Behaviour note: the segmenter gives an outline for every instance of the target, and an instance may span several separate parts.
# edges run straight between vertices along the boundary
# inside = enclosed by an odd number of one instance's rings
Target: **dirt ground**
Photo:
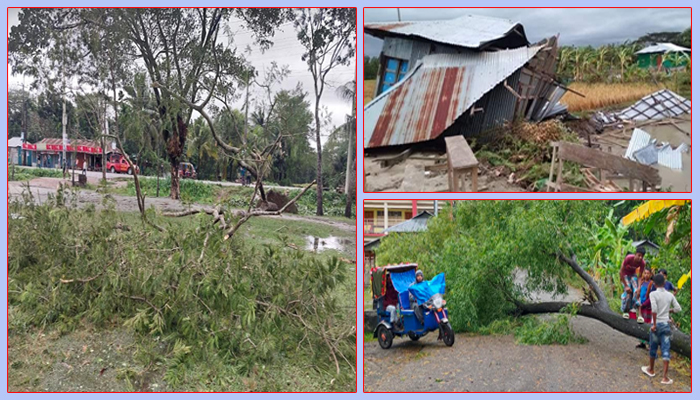
[[[445,192],[449,190],[446,171],[432,172],[425,171],[422,177],[415,176],[427,166],[435,165],[437,160],[446,158],[443,153],[423,151],[412,153],[409,158],[388,168],[381,168],[380,162],[376,161],[377,156],[365,156],[364,161],[365,183],[365,191],[370,192]],[[524,191],[521,187],[515,184],[508,183],[507,177],[495,177],[480,173],[478,177],[478,190],[488,192],[520,192]],[[380,157],[388,157],[397,153],[384,153]],[[410,175],[412,179],[404,179]]]
[[[671,188],[671,191],[691,191],[691,168],[692,148],[691,137],[670,124],[664,125],[647,125],[640,128],[650,134],[650,136],[660,142],[668,142],[674,148],[683,143],[691,145],[690,152],[682,154],[683,169],[680,171],[675,171],[663,166],[657,164],[652,166],[659,171],[662,181],[661,185],[663,189]],[[600,135],[592,136],[592,143],[599,145],[602,150],[617,155],[624,156],[632,134],[633,128],[617,129],[619,128],[608,128]],[[683,131],[691,132],[691,125],[690,116],[685,116],[683,121],[677,124]],[[630,186],[626,180],[616,181],[617,185],[626,186]]]
[[[640,369],[648,360],[648,352],[635,348],[637,340],[613,330],[599,321],[583,317],[576,317],[572,319],[573,331],[589,340],[584,344],[538,346],[518,345],[512,335],[498,336],[477,336],[466,334],[458,334],[454,345],[450,348],[436,341],[437,333],[429,335],[417,342],[395,338],[392,348],[383,351],[375,341],[364,342],[364,390],[370,392],[393,391],[498,392],[537,391],[587,392],[638,391],[690,391],[691,379],[688,367],[679,370],[672,360],[669,376],[675,382],[671,385],[662,385],[660,375],[649,379]]]
[[[88,328],[62,336],[55,331],[50,332],[34,331],[21,335],[10,335],[8,348],[9,366],[12,378],[9,382],[9,391],[63,392],[71,391],[83,392],[92,391],[108,392],[129,391],[162,391],[167,389],[162,377],[163,373],[159,366],[153,365],[148,368],[141,366],[137,359],[141,345],[125,328],[116,327],[111,330],[95,330]],[[167,349],[163,343],[154,345],[164,353]]]
[[[93,203],[98,210],[102,205],[106,196],[115,199],[116,211],[133,212],[138,212],[138,205],[135,196],[105,195],[92,190],[83,189],[76,191],[75,203],[79,207],[83,207]],[[70,186],[70,181],[64,181],[58,178],[36,178],[29,182],[31,192],[36,202],[42,203],[48,200],[49,196],[55,196],[60,183],[63,182]],[[180,201],[164,197],[146,197],[145,201],[146,209],[152,206],[162,212],[177,212],[189,209],[200,209],[207,206],[200,204],[183,205]],[[274,218],[291,221],[306,221],[328,225],[341,230],[354,232],[357,228],[352,222],[348,223],[322,217],[304,216],[289,214],[284,214],[280,216],[269,216],[264,218]],[[24,182],[10,181],[8,185],[8,199],[19,199],[26,188]],[[116,182],[118,186],[127,182]]]

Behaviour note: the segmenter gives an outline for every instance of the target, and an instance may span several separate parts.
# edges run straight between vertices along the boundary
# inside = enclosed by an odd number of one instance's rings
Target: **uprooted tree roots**
[[[166,377],[185,373],[188,360],[201,362],[213,354],[234,366],[243,374],[249,374],[260,365],[301,360],[336,381],[350,382],[354,379],[355,341],[354,321],[338,303],[336,292],[347,277],[347,268],[336,258],[322,260],[306,252],[292,249],[284,245],[250,245],[240,234],[227,242],[221,228],[230,229],[246,216],[226,222],[218,209],[213,212],[214,224],[209,216],[195,217],[189,224],[168,224],[162,232],[146,224],[127,224],[123,216],[110,207],[100,211],[13,202],[9,207],[13,216],[9,222],[9,331],[49,326],[65,331],[76,329],[84,321],[100,326],[107,326],[120,320],[140,334],[164,337],[171,345],[190,348],[175,367],[168,365]]]

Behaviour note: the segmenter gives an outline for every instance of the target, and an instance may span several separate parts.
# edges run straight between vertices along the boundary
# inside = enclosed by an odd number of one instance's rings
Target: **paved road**
[[[669,375],[675,382],[670,386],[660,384],[660,374],[652,380],[642,373],[641,366],[648,362],[648,352],[634,347],[639,343],[636,339],[616,331],[599,321],[584,317],[573,317],[572,324],[574,331],[588,340],[585,344],[534,346],[516,344],[513,336],[457,334],[454,346],[449,348],[437,340],[437,333],[430,334],[416,343],[407,338],[395,338],[393,346],[388,350],[381,349],[375,339],[363,344],[364,390],[368,392],[397,391],[434,392],[504,392],[559,391],[563,392],[660,391],[690,391],[690,376],[671,367]],[[553,300],[550,295],[543,293],[533,293],[533,301]],[[581,299],[574,289],[561,300],[568,301]],[[516,281],[522,281],[522,274],[517,274]]]
[[[71,182],[56,178],[37,178],[30,181],[29,189],[36,202],[40,204],[48,200],[49,196],[55,196],[58,187],[61,182],[66,182],[69,186]],[[322,217],[297,215],[293,214],[284,214],[280,216],[268,216],[264,218],[274,218],[291,221],[301,221],[312,222],[331,226],[335,228],[350,232],[356,232],[355,221],[343,222]],[[184,205],[179,201],[164,197],[145,197],[146,209],[152,206],[162,212],[177,212],[189,209],[199,209],[210,206],[195,203],[188,205]],[[93,204],[100,209],[105,196],[92,190],[83,189],[75,192],[75,202],[77,207],[84,207],[89,204]],[[138,212],[138,205],[134,196],[108,195],[115,200],[117,211]],[[8,198],[18,200],[26,189],[26,182],[10,181],[8,185]],[[88,180],[101,178],[88,177]]]

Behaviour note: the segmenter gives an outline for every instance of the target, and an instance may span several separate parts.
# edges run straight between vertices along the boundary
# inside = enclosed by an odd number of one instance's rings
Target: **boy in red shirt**
[[[634,303],[635,292],[639,289],[638,284],[639,278],[637,274],[639,270],[643,272],[646,266],[644,261],[645,249],[641,246],[636,249],[635,254],[631,254],[625,257],[620,270],[620,282],[622,283],[624,291],[622,306],[623,318],[629,319],[629,313]]]

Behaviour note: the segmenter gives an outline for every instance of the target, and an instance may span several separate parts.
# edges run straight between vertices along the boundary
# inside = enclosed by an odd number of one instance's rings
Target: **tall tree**
[[[355,56],[356,8],[320,8],[318,9],[299,9],[294,23],[297,31],[297,37],[305,49],[302,60],[306,62],[314,81],[315,119],[315,135],[317,151],[317,215],[323,215],[322,153],[321,136],[321,118],[320,114],[321,100],[331,71],[341,65],[349,65]]]
[[[179,182],[177,170],[185,145],[193,110],[190,104],[211,98],[211,88],[208,83],[217,68],[227,71],[234,70],[240,59],[219,37],[222,27],[235,14],[252,33],[260,47],[269,47],[276,28],[286,17],[289,11],[277,9],[188,9],[180,8],[158,9],[109,9],[28,9],[20,12],[20,24],[12,28],[10,35],[10,59],[17,72],[56,79],[56,73],[47,71],[63,71],[58,68],[46,68],[46,60],[72,60],[76,63],[63,63],[69,70],[61,76],[72,76],[69,72],[79,71],[87,46],[75,38],[102,38],[88,41],[91,49],[98,48],[106,61],[108,85],[114,99],[119,80],[117,56],[127,56],[133,61],[138,60],[144,65],[150,79],[160,118],[161,133],[171,167],[171,198],[179,199]],[[104,40],[106,34],[115,39]]]
[[[351,115],[347,116],[347,120],[344,126],[346,128],[348,137],[347,156],[344,193],[347,195],[350,191],[350,183],[351,163],[354,156],[354,150],[356,146],[354,135],[356,128],[355,118],[356,110],[356,81],[352,80],[341,86],[337,90],[337,92],[341,98],[352,103],[352,111]]]

